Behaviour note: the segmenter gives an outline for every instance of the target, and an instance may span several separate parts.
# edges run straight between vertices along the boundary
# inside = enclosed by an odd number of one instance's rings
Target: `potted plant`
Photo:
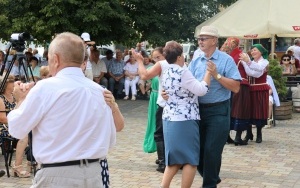
[[[293,105],[292,101],[287,100],[288,89],[286,85],[287,78],[282,76],[282,68],[280,65],[279,61],[275,59],[270,59],[269,62],[269,69],[268,73],[272,78],[278,94],[280,102],[280,106],[276,107],[275,110],[275,116],[276,120],[292,119],[292,113]]]

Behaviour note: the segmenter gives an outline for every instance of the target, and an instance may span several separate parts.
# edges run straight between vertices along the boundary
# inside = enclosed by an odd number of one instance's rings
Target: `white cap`
[[[91,41],[90,38],[90,37],[89,33],[85,32],[81,34],[81,38],[86,42]]]

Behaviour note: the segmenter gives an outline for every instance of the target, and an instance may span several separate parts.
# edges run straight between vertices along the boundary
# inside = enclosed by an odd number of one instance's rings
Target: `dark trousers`
[[[228,101],[219,105],[214,106],[206,107],[200,105],[200,112],[201,118],[199,127],[200,135],[200,159],[198,168],[198,172],[200,173],[203,178],[203,188],[215,188],[220,180],[219,174],[221,166],[222,156],[223,149],[227,139],[229,133],[230,127],[230,101]]]
[[[118,95],[122,94],[122,91],[124,87],[125,80],[126,79],[122,78],[117,82],[117,80],[116,82],[114,78],[110,77],[109,80],[109,86],[108,84],[109,89],[113,94],[114,92],[115,84],[118,83],[118,89],[117,93]],[[121,76],[119,75],[114,75],[117,76]]]
[[[163,124],[162,119],[163,107],[158,106],[158,108],[156,112],[156,129],[154,133],[154,138],[155,142],[159,142],[164,141],[163,132]]]

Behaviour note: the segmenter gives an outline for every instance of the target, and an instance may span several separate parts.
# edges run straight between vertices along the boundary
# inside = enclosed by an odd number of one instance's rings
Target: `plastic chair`
[[[271,115],[271,118],[268,118],[267,122],[267,126],[270,127],[274,126],[275,128],[276,124],[275,111],[275,105],[273,102],[273,107]]]

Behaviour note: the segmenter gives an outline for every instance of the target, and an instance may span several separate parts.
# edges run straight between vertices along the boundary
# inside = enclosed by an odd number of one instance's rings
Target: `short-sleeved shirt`
[[[28,74],[31,75],[30,69],[31,69],[33,76],[41,77],[40,76],[40,67],[38,66],[34,67],[36,68],[28,67]]]
[[[97,63],[96,63],[92,61],[91,64],[92,62],[92,67],[93,77],[99,77],[101,72],[106,73],[107,73],[107,69],[105,64],[104,61],[103,61],[99,59]]]
[[[203,54],[201,55],[197,58],[192,61],[189,65],[189,69],[192,73],[199,81],[203,80],[206,70],[207,67],[206,62],[209,60],[213,61],[216,65],[217,69],[217,72],[224,77],[239,81],[241,81],[241,77],[237,67],[232,57],[225,53],[220,51],[221,50],[216,49],[215,51],[209,59]],[[199,103],[212,103],[221,102],[226,100],[230,98],[231,95],[231,91],[222,86],[218,81],[213,78],[211,80],[210,89],[208,93],[204,96],[199,97]]]
[[[114,75],[118,75],[123,74],[124,70],[123,71],[125,64],[126,63],[122,60],[118,62],[115,58],[109,65],[108,70],[110,72]]]
[[[138,73],[138,64],[136,61],[134,64],[128,63],[124,66],[124,70],[129,72],[130,73]]]
[[[114,61],[117,60],[113,57],[112,59],[108,60],[107,57],[100,58],[102,59],[100,60],[104,61],[108,72],[109,72],[109,68],[108,70],[110,64]],[[125,60],[125,62],[126,62],[126,61]]]

